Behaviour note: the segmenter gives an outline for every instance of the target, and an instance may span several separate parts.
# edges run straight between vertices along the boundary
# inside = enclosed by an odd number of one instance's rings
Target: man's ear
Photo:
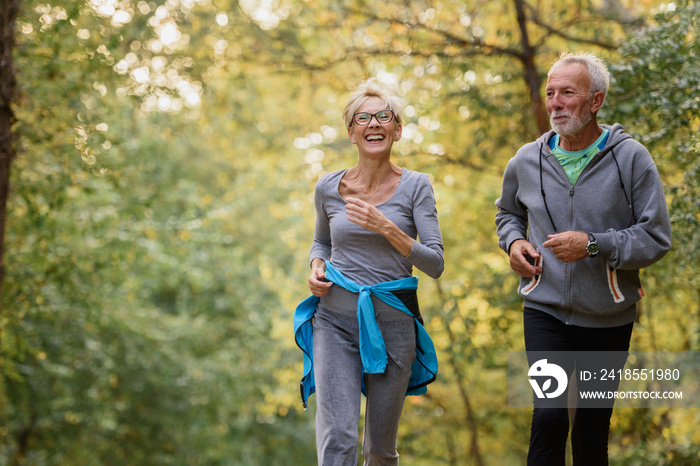
[[[591,108],[591,113],[595,113],[601,108],[605,98],[605,94],[601,91],[598,91],[593,95],[592,99]]]

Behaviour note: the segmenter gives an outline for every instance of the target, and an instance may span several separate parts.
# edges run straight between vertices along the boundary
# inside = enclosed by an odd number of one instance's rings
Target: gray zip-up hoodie
[[[655,163],[646,148],[626,133],[620,124],[602,127],[611,130],[606,145],[588,164],[572,187],[561,165],[551,153],[548,143],[555,133],[550,131],[531,143],[524,145],[508,163],[503,180],[502,195],[497,201],[496,224],[500,247],[507,252],[516,239],[527,239],[540,251],[543,271],[542,276],[520,279],[519,294],[524,298],[525,306],[546,312],[568,324],[587,327],[614,327],[632,322],[636,316],[635,304],[643,295],[638,269],[649,266],[664,256],[671,246],[671,226],[662,184]],[[566,264],[555,257],[551,250],[542,246],[549,234],[567,231],[580,231],[593,234],[600,247],[599,255]]]

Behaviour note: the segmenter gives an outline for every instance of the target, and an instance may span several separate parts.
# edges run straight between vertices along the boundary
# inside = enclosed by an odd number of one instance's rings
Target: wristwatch
[[[588,253],[589,257],[596,257],[599,251],[599,245],[597,241],[594,236],[590,233],[588,233],[588,236],[589,240],[586,246],[586,252]]]

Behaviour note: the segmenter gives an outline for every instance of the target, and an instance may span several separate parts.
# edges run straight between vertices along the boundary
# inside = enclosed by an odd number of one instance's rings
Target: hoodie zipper
[[[569,188],[569,222],[570,228],[574,229],[574,223],[575,213],[574,215],[575,202],[574,198],[576,187],[587,172],[591,170],[607,153],[610,149],[605,148],[598,152],[594,157],[584,168],[577,179],[574,185]],[[573,313],[573,275],[574,263],[568,263],[566,267],[568,298],[567,306],[568,310],[568,313],[565,324],[569,324]]]
[[[573,230],[575,214],[574,215],[575,202],[574,198],[576,187],[584,176],[611,150],[613,146],[609,146],[604,148],[594,155],[593,159],[587,164],[579,175],[574,185],[570,186],[569,193],[569,224]],[[573,314],[573,275],[574,263],[569,263],[567,266],[567,278],[568,300],[567,304],[568,312],[566,322],[568,325]]]
[[[573,314],[573,275],[574,263],[566,263],[566,270],[567,280],[568,300],[567,305],[568,313],[565,324],[569,324],[571,317]],[[574,201],[575,187],[570,185],[569,196],[569,224],[573,228],[574,212]],[[578,183],[578,178],[575,182]]]

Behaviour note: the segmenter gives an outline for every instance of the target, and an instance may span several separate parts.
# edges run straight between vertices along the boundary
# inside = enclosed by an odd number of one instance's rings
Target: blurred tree
[[[543,130],[538,90],[547,64],[564,48],[593,50],[616,62],[616,48],[630,30],[642,27],[653,3],[520,1],[326,2],[322,1],[68,0],[54,6],[38,0],[25,0],[16,24],[15,57],[21,89],[15,109],[20,155],[14,164],[8,214],[6,275],[0,319],[5,408],[0,414],[0,464],[313,464],[313,413],[302,413],[297,393],[301,360],[291,334],[291,312],[303,296],[313,224],[312,184],[323,174],[355,163],[339,112],[349,91],[372,74],[394,82],[408,101],[403,139],[397,146],[395,162],[433,176],[449,267],[440,282],[425,281],[419,290],[428,325],[441,354],[441,374],[426,396],[409,399],[400,432],[402,457],[411,464],[509,464],[523,461],[530,413],[507,410],[506,349],[522,349],[519,299],[515,293],[515,279],[496,243],[492,218],[502,170],[514,150]],[[692,235],[694,206],[691,151],[677,161],[664,146],[667,133],[681,142],[693,124],[693,85],[679,81],[694,71],[680,68],[678,89],[686,89],[687,122],[664,132],[673,114],[653,120],[651,93],[622,92],[614,111],[628,109],[621,121],[653,121],[662,172],[676,190],[676,230]],[[665,291],[668,276],[652,271],[650,305],[661,319],[638,334],[665,349],[678,330],[679,310],[694,302],[680,287]],[[629,427],[613,448],[626,448],[649,433],[668,432],[680,446],[694,437],[680,428],[664,430],[677,413],[645,416],[620,415],[615,422]],[[697,14],[681,7],[654,22],[669,34],[665,48],[684,37],[678,21],[691,31]],[[689,33],[678,54],[696,54],[696,33]],[[646,51],[631,47],[627,64],[637,64]],[[662,52],[638,63],[663,68]],[[640,44],[652,45],[655,29],[640,31]],[[646,74],[642,75],[664,83],[664,74]],[[685,251],[692,253],[693,236],[688,236]]]
[[[13,56],[14,50],[15,18],[18,11],[18,2],[10,0],[3,7],[0,12],[0,318],[3,312],[2,299],[2,286],[5,274],[5,244],[7,209],[10,186],[10,168],[16,153],[15,139],[12,130],[15,119],[13,109],[13,103],[16,96],[16,80]],[[0,320],[0,421],[5,419],[6,414],[7,400],[5,395],[3,371],[5,357],[3,349],[5,338],[5,324]]]
[[[17,0],[9,0],[0,11],[0,297],[2,293],[2,284],[4,276],[4,251],[7,203],[9,191],[10,169],[12,161],[16,153],[12,131],[12,126],[14,122],[14,115],[12,104],[15,98],[16,86],[15,70],[13,57],[15,22],[15,18],[19,9]]]
[[[4,394],[8,399],[0,430],[0,462],[43,464],[231,464],[280,464],[293,457],[304,465],[314,453],[294,438],[312,438],[309,418],[286,423],[274,422],[288,413],[268,408],[267,393],[285,391],[275,385],[276,370],[297,360],[279,350],[286,324],[277,319],[276,267],[289,262],[289,251],[279,247],[276,232],[289,230],[297,220],[280,215],[290,201],[285,183],[273,184],[272,158],[256,160],[256,151],[276,152],[277,144],[260,143],[245,133],[256,113],[238,114],[237,108],[253,109],[262,86],[249,85],[226,99],[202,93],[201,81],[191,78],[192,58],[171,50],[152,51],[177,36],[156,5],[140,4],[137,10],[116,8],[114,2],[63,2],[62,6],[26,1],[17,23],[20,34],[15,54],[22,82],[16,129],[23,150],[15,171],[8,236],[8,273],[2,308]],[[299,184],[301,173],[289,182]]]

